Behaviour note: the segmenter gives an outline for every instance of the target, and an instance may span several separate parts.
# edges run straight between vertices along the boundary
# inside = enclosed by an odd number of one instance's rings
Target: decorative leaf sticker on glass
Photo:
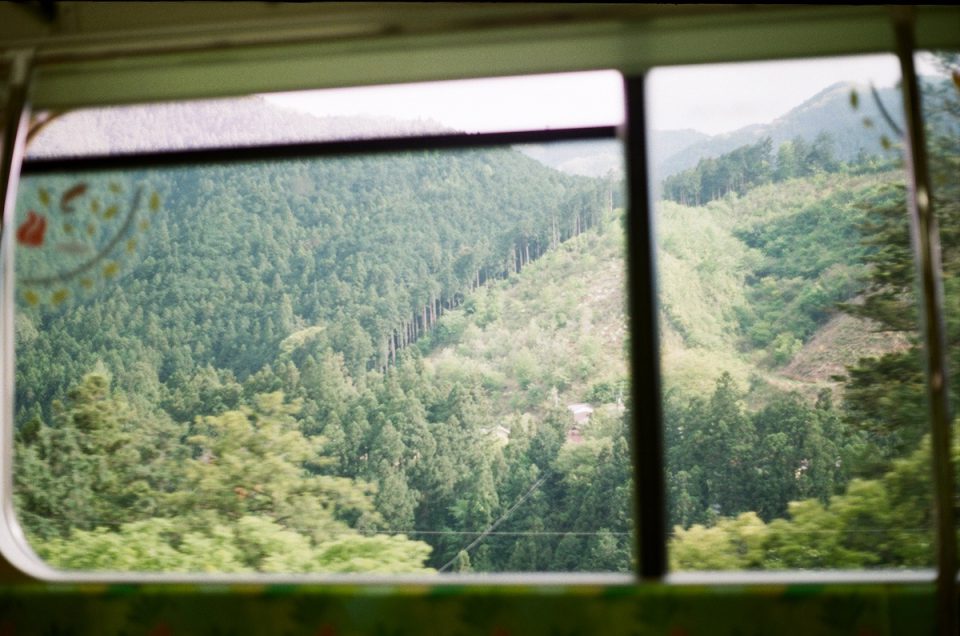
[[[67,300],[90,293],[102,282],[116,277],[140,244],[138,236],[150,228],[150,217],[160,210],[160,195],[144,181],[128,178],[123,182],[95,177],[88,180],[71,182],[62,178],[44,180],[44,185],[31,190],[31,180],[26,179],[21,188],[20,209],[25,211],[25,217],[17,226],[17,242],[20,247],[29,248],[18,253],[16,283],[20,299],[32,307],[62,307]]]
[[[26,220],[17,228],[17,239],[19,244],[28,247],[38,247],[43,244],[44,236],[46,228],[46,218],[37,214],[34,210],[30,210]]]

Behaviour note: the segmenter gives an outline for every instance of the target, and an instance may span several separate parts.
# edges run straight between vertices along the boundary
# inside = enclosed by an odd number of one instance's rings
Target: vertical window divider
[[[930,420],[934,475],[937,552],[937,609],[939,634],[956,635],[958,626],[956,581],[957,563],[953,467],[951,461],[951,414],[949,400],[949,380],[943,310],[943,279],[938,225],[932,205],[931,188],[918,83],[914,60],[914,14],[911,7],[894,9],[893,18],[897,51],[902,73],[902,90],[906,120],[905,149],[908,177],[907,201],[914,255],[920,289],[921,320],[924,340],[928,406]]]
[[[665,477],[660,379],[659,332],[658,328],[653,219],[647,170],[644,87],[644,76],[625,77],[625,120],[624,137],[628,208],[627,219],[627,270],[632,376],[632,458],[634,470],[634,504],[636,573],[642,580],[661,580],[667,570]]]

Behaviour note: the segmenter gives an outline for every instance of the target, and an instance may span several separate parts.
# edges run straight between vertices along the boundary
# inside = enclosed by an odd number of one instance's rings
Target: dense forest
[[[18,257],[20,313],[17,318],[18,502],[24,524],[40,554],[65,567],[288,571],[391,571],[441,568],[522,497],[544,510],[537,523],[566,528],[568,513],[594,525],[599,517],[579,510],[578,497],[552,468],[565,436],[566,410],[512,428],[509,449],[501,448],[489,392],[473,378],[439,382],[425,370],[421,354],[451,330],[436,325],[449,311],[476,309],[476,290],[517,275],[546,253],[599,226],[612,212],[612,186],[607,181],[564,176],[510,149],[251,165],[25,180]],[[490,539],[468,555],[480,569],[541,569],[548,566],[532,532],[531,543]],[[628,543],[628,517],[609,511],[605,529],[593,568],[607,569]],[[609,453],[627,454],[620,420],[605,440]],[[587,548],[587,537],[574,534],[566,547],[576,554]],[[168,555],[145,567],[135,554]],[[565,497],[572,503],[558,510],[541,502]]]
[[[42,558],[58,568],[216,572],[629,571],[632,567],[630,424],[633,411],[627,362],[622,187],[611,179],[563,175],[512,149],[435,152],[23,179],[17,219],[16,414],[15,504],[30,544]],[[914,567],[933,563],[932,498],[903,176],[894,154],[837,160],[827,135],[774,148],[769,140],[747,145],[668,178],[656,211],[671,565],[676,569]],[[941,118],[930,130],[937,210],[941,216],[948,309],[960,303],[956,280],[960,195],[956,178],[959,84],[927,87],[925,108]],[[952,363],[960,359],[958,323],[948,310]]]
[[[807,177],[820,173],[834,173],[843,171],[876,172],[891,168],[894,161],[863,152],[850,162],[841,161],[837,156],[836,143],[828,133],[821,133],[809,144],[801,137],[782,143],[774,155],[771,137],[767,137],[755,144],[743,146],[721,156],[701,159],[695,167],[673,175],[663,180],[662,197],[686,205],[698,206],[723,197],[730,193],[741,195],[758,186],[800,177]]]
[[[829,216],[817,204],[806,212],[782,214],[780,221],[763,227],[737,224],[733,231],[747,246],[758,247],[761,278],[745,278],[749,310],[736,309],[741,347],[759,344],[782,328],[764,352],[765,363],[784,364],[783,371],[803,369],[803,358],[819,359],[820,375],[836,382],[834,393],[821,389],[813,403],[789,405],[804,392],[789,397],[770,393],[770,383],[819,377],[808,369],[806,376],[750,377],[750,391],[744,392],[726,375],[720,378],[710,399],[667,399],[670,478],[671,513],[675,524],[670,563],[677,569],[929,567],[934,555],[932,485],[910,235],[901,176],[890,173],[886,185],[834,186],[882,176],[810,176],[831,203]],[[956,278],[960,192],[955,170],[960,152],[960,74],[957,56],[941,56],[939,62],[953,81],[925,84],[924,98],[935,205],[941,229],[952,400],[957,400],[958,327],[951,309],[958,300]],[[820,295],[818,302],[797,304],[771,321],[754,321],[768,303],[756,292],[768,286],[767,299],[783,295],[789,307],[791,288]],[[886,348],[841,331],[815,325],[851,319],[886,338]],[[839,353],[853,348],[841,374],[824,374],[823,348]],[[771,483],[764,459],[794,478]],[[790,182],[756,189],[749,196],[792,187]],[[839,272],[850,288],[825,284]],[[733,213],[740,208],[735,197],[723,205]],[[851,165],[840,173],[870,173]],[[828,254],[833,261],[809,267]],[[954,460],[960,459],[960,445],[954,445]]]

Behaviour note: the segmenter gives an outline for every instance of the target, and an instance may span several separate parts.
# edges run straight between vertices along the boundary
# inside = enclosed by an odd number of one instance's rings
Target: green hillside
[[[802,388],[809,395],[832,385],[825,373],[804,373],[802,364],[790,366],[793,359],[809,358],[812,342],[822,357],[838,356],[830,368],[855,363],[858,355],[885,350],[883,343],[865,336],[860,343],[835,346],[820,333],[838,314],[838,304],[852,300],[861,288],[867,271],[862,261],[868,248],[858,238],[870,207],[899,195],[885,184],[897,178],[894,172],[871,175],[824,174],[751,189],[743,198],[732,194],[698,208],[661,200],[657,213],[663,362],[667,383],[686,390],[706,391],[723,370],[730,373],[742,387],[768,381],[783,387]],[[869,323],[861,323],[862,332],[870,333]]]
[[[857,236],[867,205],[893,177],[892,173],[865,175],[821,175],[753,189],[744,197],[731,196],[697,208],[661,200],[657,209],[659,287],[662,357],[667,389],[702,395],[711,391],[718,377],[727,371],[741,387],[756,387],[755,399],[763,401],[764,386],[800,391],[813,401],[820,390],[840,388],[833,378],[861,358],[904,349],[906,338],[878,332],[877,324],[840,312],[839,304],[850,300],[863,280],[863,248]],[[470,295],[462,307],[443,316],[432,336],[421,343],[427,362],[444,378],[476,377],[500,398],[501,416],[514,410],[537,412],[545,405],[590,402],[605,385],[618,385],[626,377],[623,231],[621,216],[610,216],[596,233],[586,233],[532,264],[518,277],[496,282]]]
[[[629,566],[628,457],[621,417],[587,455],[560,458],[568,414],[561,408],[514,432],[515,442],[505,449],[495,436],[497,394],[471,378],[437,378],[418,353],[444,334],[437,322],[496,281],[515,280],[539,261],[600,224],[613,199],[607,182],[563,175],[507,148],[25,179],[17,210],[17,510],[36,551],[59,567],[193,571],[422,571],[446,566],[498,517],[501,531],[455,565],[484,571],[566,569],[626,570]],[[564,480],[566,474],[606,472],[625,492],[615,505]],[[513,540],[537,527],[553,529],[548,548]],[[566,540],[562,563],[552,552],[574,524],[585,533]],[[602,452],[622,459],[607,467],[590,467]],[[587,499],[607,508],[606,513],[584,511]],[[524,500],[525,510],[507,515]]]
[[[422,349],[430,354],[424,360],[443,380],[454,381],[476,376],[497,401],[499,415],[506,418],[510,413],[543,412],[546,407],[593,401],[607,389],[609,402],[624,397],[627,374],[625,297],[624,246],[621,212],[606,218],[598,231],[586,233],[563,244],[523,270],[520,275],[488,285],[469,296],[463,306],[443,316],[431,337],[423,341]]]
[[[626,349],[622,196],[609,181],[561,174],[514,150],[497,148],[24,179],[13,233],[17,244],[15,508],[33,548],[57,568],[248,572],[631,571],[631,397]],[[901,172],[842,164],[765,179],[727,170],[728,183],[656,207],[668,509],[675,567],[922,567],[932,562],[924,430],[923,389],[916,344],[912,262]],[[946,272],[957,271],[954,138],[934,137],[936,198],[943,218]],[[755,146],[741,148],[690,173],[715,176],[745,158],[764,175]],[[946,277],[948,303],[956,304],[956,277]]]
[[[879,332],[879,324],[841,311],[843,302],[855,303],[868,274],[865,260],[871,249],[862,238],[874,208],[899,198],[895,173],[866,175],[824,174],[753,189],[742,197],[731,195],[696,208],[662,200],[657,209],[658,259],[670,509],[671,522],[681,528],[717,522],[718,517],[750,514],[757,524],[787,517],[789,502],[808,497],[824,502],[842,493],[872,447],[867,438],[846,427],[841,376],[862,358],[906,351],[907,337]],[[430,339],[421,341],[425,366],[442,382],[476,381],[490,393],[492,411],[511,449],[514,435],[541,428],[556,410],[585,401],[595,409],[590,423],[581,427],[588,440],[601,441],[610,431],[608,423],[629,405],[624,347],[624,273],[622,216],[609,215],[598,229],[571,240],[511,278],[488,286],[468,297],[464,306],[444,316]],[[575,441],[567,441],[567,453],[578,447]]]
[[[558,174],[511,150],[486,151],[186,169],[75,179],[86,191],[79,199],[89,220],[49,224],[46,247],[20,250],[21,334],[41,329],[45,338],[18,342],[18,405],[41,405],[45,409],[99,359],[105,362],[127,391],[152,394],[184,385],[198,370],[210,366],[243,380],[271,363],[282,340],[307,327],[323,327],[316,347],[329,346],[341,353],[353,376],[388,365],[400,347],[421,337],[447,308],[456,305],[471,288],[506,274],[591,223],[604,201],[603,184]],[[76,238],[71,226],[108,227],[107,215],[136,197],[132,183],[159,193],[164,211],[149,218],[149,230],[128,240],[140,241],[133,255],[110,243],[105,230]],[[39,210],[54,219],[60,214],[50,192],[69,189],[74,183],[61,179],[25,181],[19,210]],[[83,276],[57,276],[72,272],[87,253],[116,269],[89,269],[92,291]],[[89,341],[91,324],[99,325],[95,346]],[[29,283],[45,276],[57,284]],[[180,410],[176,416],[191,419],[195,413]],[[105,289],[102,279],[121,280]],[[150,371],[131,373],[142,364]]]

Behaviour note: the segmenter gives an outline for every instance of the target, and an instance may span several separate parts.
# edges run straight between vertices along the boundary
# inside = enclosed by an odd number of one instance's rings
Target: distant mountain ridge
[[[670,154],[654,154],[654,182],[659,183],[662,179],[695,166],[701,159],[720,156],[742,146],[755,143],[766,136],[772,138],[774,150],[782,143],[799,137],[809,142],[822,132],[829,133],[835,142],[837,158],[846,161],[853,159],[862,151],[872,155],[882,153],[881,135],[893,136],[870,94],[870,87],[849,82],[839,82],[826,88],[768,124],[753,124],[728,133],[710,136],[693,142]],[[893,88],[877,89],[878,98],[900,126],[902,119],[899,90]],[[859,94],[859,106],[855,110],[851,105],[850,96],[853,89]],[[674,130],[654,133],[669,138]],[[864,125],[865,117],[872,122],[872,126]]]
[[[517,150],[547,166],[565,173],[591,177],[604,177],[611,173],[619,178],[623,172],[623,154],[620,142],[616,140],[601,139],[597,140],[548,144],[536,144],[517,146]]]
[[[881,154],[883,150],[880,139],[882,135],[893,136],[871,95],[869,86],[848,82],[838,82],[824,89],[770,123],[749,125],[731,132],[709,135],[694,129],[696,122],[691,122],[691,128],[679,130],[654,130],[649,133],[650,155],[652,162],[652,182],[657,188],[663,179],[694,166],[702,159],[719,156],[769,136],[775,149],[782,143],[798,137],[810,143],[822,132],[830,134],[836,145],[836,158],[845,161],[852,160],[862,151],[868,154]],[[616,175],[622,170],[622,150],[617,142],[591,144],[524,147],[521,151],[549,166],[562,171],[589,176],[602,176],[613,170]],[[893,88],[877,89],[877,94],[886,109],[900,126],[902,120],[899,90]],[[858,109],[851,107],[850,94],[855,88],[859,97]],[[865,117],[872,122],[872,126],[864,125]]]
[[[321,117],[272,104],[259,95],[228,99],[158,103],[71,111],[54,120],[38,134],[28,147],[28,157],[42,157],[133,152],[312,141],[357,139],[450,132],[449,128],[431,120],[404,120],[363,115]]]
[[[321,117],[273,105],[260,96],[245,98],[131,106],[75,111],[55,120],[34,139],[27,150],[30,157],[44,157],[91,153],[132,152],[161,148],[172,149],[321,140],[353,139],[451,132],[450,128],[431,120],[403,120],[359,115]],[[799,137],[810,143],[821,131],[832,135],[838,160],[852,161],[859,153],[882,154],[881,135],[893,136],[866,86],[844,81],[830,85],[769,124],[753,124],[728,133],[709,135],[693,129],[654,131],[649,134],[652,165],[652,182],[657,188],[664,178],[695,166],[702,158],[716,157],[769,136],[775,149],[782,143]],[[519,146],[518,150],[544,164],[565,173],[596,177],[622,174],[623,151],[619,142],[610,139],[584,142]],[[877,89],[878,97],[899,126],[902,120],[899,91],[894,88]],[[857,110],[851,106],[850,95],[855,88],[860,98]],[[70,135],[56,133],[69,120]]]

